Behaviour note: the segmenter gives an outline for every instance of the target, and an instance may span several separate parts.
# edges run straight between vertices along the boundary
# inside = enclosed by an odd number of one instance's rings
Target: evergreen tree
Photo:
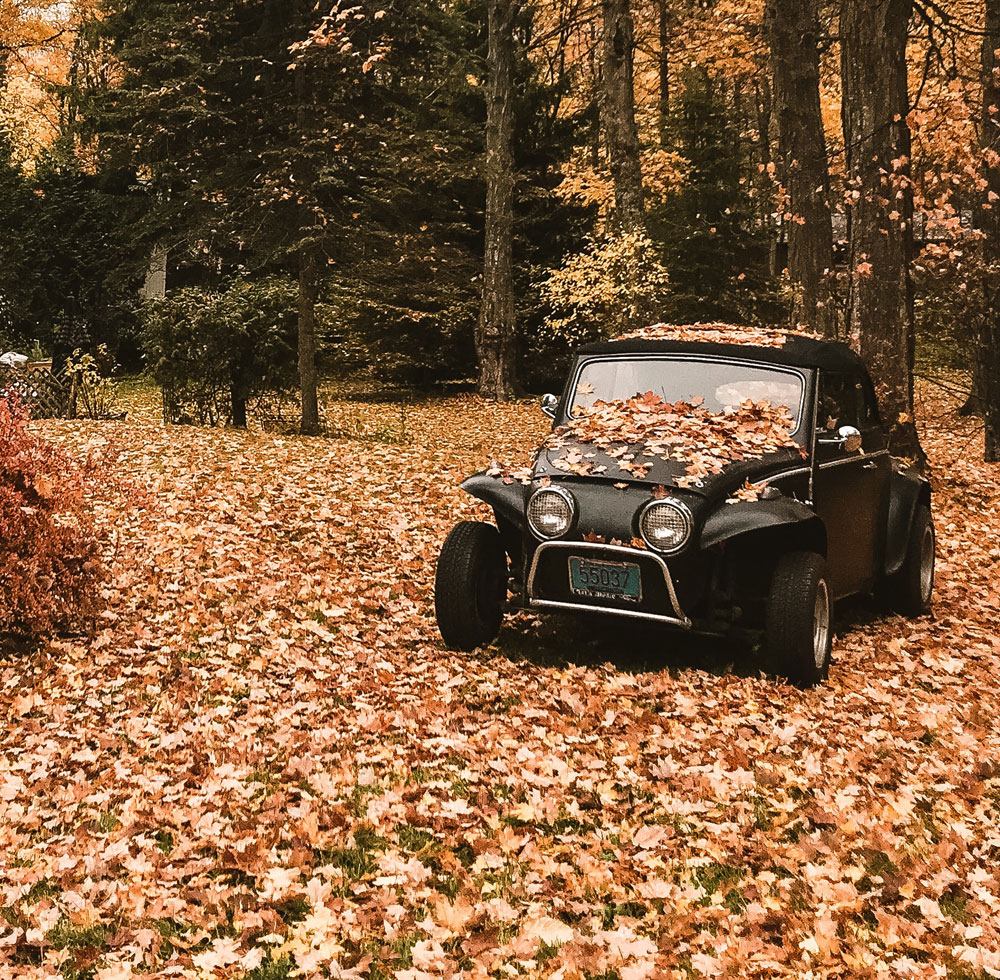
[[[688,161],[689,169],[680,189],[648,214],[650,236],[663,243],[664,261],[670,275],[671,293],[667,300],[670,317],[680,322],[718,319],[742,321],[769,320],[778,316],[778,309],[768,304],[769,290],[766,241],[761,229],[754,227],[750,202],[742,180],[746,172],[739,134],[711,77],[704,71],[694,69],[685,75],[683,88],[677,95],[667,129],[670,147]]]
[[[60,363],[78,346],[106,344],[125,362],[135,364],[137,326],[135,304],[138,283],[128,275],[130,241],[122,231],[128,227],[128,209],[108,194],[97,177],[83,172],[74,159],[54,150],[41,157],[28,175],[13,163],[9,144],[0,138],[0,293],[7,327],[5,341],[23,348],[37,340]]]

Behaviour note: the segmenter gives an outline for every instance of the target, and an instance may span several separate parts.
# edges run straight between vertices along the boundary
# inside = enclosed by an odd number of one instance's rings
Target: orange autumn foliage
[[[65,453],[28,429],[28,411],[15,395],[0,398],[0,630],[45,634],[56,628],[78,625],[98,611],[100,584],[104,576],[100,558],[100,540],[88,501],[94,471],[87,465],[75,465]]]

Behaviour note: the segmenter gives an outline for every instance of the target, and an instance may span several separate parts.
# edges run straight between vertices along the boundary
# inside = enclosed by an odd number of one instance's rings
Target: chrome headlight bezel
[[[529,498],[526,509],[526,515],[529,526],[533,534],[541,541],[553,541],[564,537],[572,530],[577,514],[577,507],[575,499],[570,492],[561,487],[555,486],[547,486],[536,490]],[[566,521],[565,529],[556,534],[547,534],[537,527],[532,515],[533,504],[544,495],[554,495],[560,498],[568,507],[568,517]]]
[[[638,528],[641,536],[651,550],[662,555],[672,555],[677,554],[685,549],[691,541],[694,530],[694,519],[690,508],[682,501],[676,498],[669,497],[664,499],[655,499],[649,502],[641,509],[638,519]],[[670,509],[680,516],[685,526],[684,536],[679,543],[666,549],[654,543],[646,531],[645,523],[650,512],[659,509]]]

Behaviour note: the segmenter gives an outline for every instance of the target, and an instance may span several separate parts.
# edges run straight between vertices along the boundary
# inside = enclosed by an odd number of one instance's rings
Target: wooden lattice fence
[[[24,368],[12,368],[0,365],[0,393],[14,394],[30,406],[33,418],[48,419],[69,417],[72,409],[72,383],[63,371],[53,371],[47,367],[28,366]]]

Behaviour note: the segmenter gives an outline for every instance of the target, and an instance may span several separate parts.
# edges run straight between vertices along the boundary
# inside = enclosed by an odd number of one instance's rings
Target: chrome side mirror
[[[543,413],[550,418],[555,419],[557,413],[559,402],[559,397],[551,393],[543,395],[541,402],[541,408]]]
[[[845,453],[852,454],[861,451],[863,447],[863,439],[861,431],[853,426],[842,426],[834,437],[818,439],[820,445],[838,445],[843,447]]]

